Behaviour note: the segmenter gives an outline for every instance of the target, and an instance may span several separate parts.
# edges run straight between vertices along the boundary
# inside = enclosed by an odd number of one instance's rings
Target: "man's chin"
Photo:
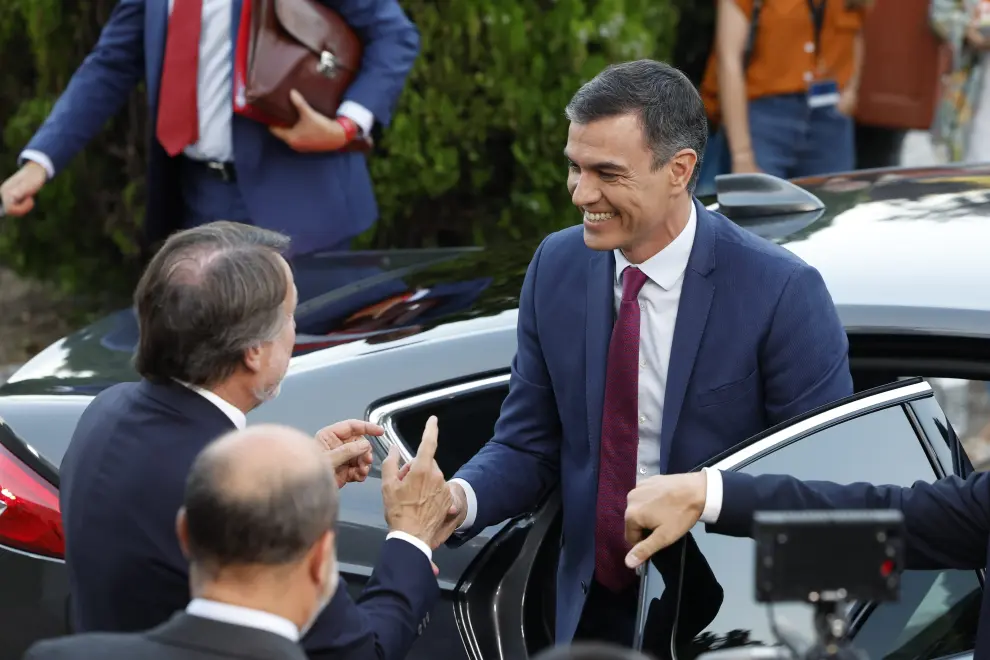
[[[611,251],[618,247],[617,242],[606,235],[589,229],[585,227],[583,234],[585,244],[590,249],[598,251]]]
[[[255,397],[258,402],[258,406],[277,398],[281,391],[281,381],[273,388],[268,388],[255,392]]]

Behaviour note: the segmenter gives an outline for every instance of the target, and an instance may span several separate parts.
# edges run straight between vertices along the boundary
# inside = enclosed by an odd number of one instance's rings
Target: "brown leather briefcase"
[[[363,48],[359,38],[341,16],[317,0],[252,0],[251,25],[247,50],[244,96],[247,103],[254,109],[280,123],[292,126],[298,119],[298,111],[290,100],[289,91],[295,88],[315,110],[328,117],[335,117],[344,94],[356,76],[360,65]],[[346,150],[371,148],[370,136],[363,136],[356,139]]]

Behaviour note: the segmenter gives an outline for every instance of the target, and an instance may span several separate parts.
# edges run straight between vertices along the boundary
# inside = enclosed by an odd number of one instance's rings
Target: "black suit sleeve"
[[[440,591],[430,563],[423,552],[404,540],[392,539],[384,543],[379,560],[367,585],[355,603],[342,579],[332,600],[320,615],[302,643],[311,660],[354,660],[372,658],[387,660],[400,660],[406,657],[411,646],[428,622],[429,611],[439,598]]]
[[[945,569],[980,569],[986,565],[990,519],[990,473],[975,473],[965,480],[958,477],[948,477],[932,483],[918,482],[911,487],[879,486],[863,483],[844,485],[819,481],[804,482],[789,476],[759,475],[725,472],[723,476],[723,504],[717,523],[706,526],[709,531],[726,535],[748,537],[752,535],[753,512],[758,511],[860,509],[898,509],[904,514],[907,537],[907,568],[924,570]]]

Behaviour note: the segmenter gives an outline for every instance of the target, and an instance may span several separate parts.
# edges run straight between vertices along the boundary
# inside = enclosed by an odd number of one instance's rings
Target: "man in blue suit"
[[[419,34],[395,0],[318,0],[336,11],[355,30],[364,47],[360,71],[346,93],[338,113],[345,123],[318,114],[299,95],[292,95],[301,115],[297,125],[282,131],[233,114],[233,58],[242,0],[120,0],[102,31],[98,43],[73,76],[61,98],[21,155],[22,168],[0,187],[0,197],[8,215],[22,216],[33,208],[33,199],[45,182],[63,170],[124,103],[139,82],[146,81],[151,131],[144,241],[150,247],[175,230],[218,220],[247,222],[290,235],[296,252],[349,247],[350,240],[374,224],[378,211],[364,154],[344,150],[347,119],[361,132],[370,133],[374,124],[387,125],[419,49]]]
[[[987,567],[990,532],[990,473],[975,472],[965,479],[953,475],[930,483],[918,481],[912,487],[878,486],[862,483],[843,485],[821,481],[804,482],[790,476],[774,475],[755,475],[704,468],[691,474],[657,476],[645,482],[630,494],[626,518],[629,539],[636,543],[629,559],[630,565],[638,565],[655,552],[669,546],[687,533],[699,521],[706,523],[709,532],[738,537],[751,537],[755,511],[866,509],[897,509],[903,513],[905,525],[906,570],[977,570]],[[978,660],[988,657],[985,635],[990,625],[990,591],[984,591],[975,656]]]
[[[708,211],[691,196],[707,137],[705,111],[698,93],[682,73],[662,63],[646,60],[611,66],[579,90],[568,105],[568,187],[584,223],[547,236],[533,257],[520,294],[517,353],[512,364],[510,388],[492,439],[449,483],[459,510],[449,523],[457,528],[454,544],[470,538],[486,527],[529,510],[554,486],[563,489],[563,534],[557,581],[556,641],[559,645],[575,638],[631,643],[636,606],[636,574],[625,566],[624,514],[627,495],[641,478],[687,470],[763,429],[852,393],[845,333],[819,272],[789,252],[737,227],[723,216]]]
[[[234,223],[213,223],[173,234],[150,262],[134,294],[140,332],[134,361],[141,381],[121,383],[100,392],[81,415],[60,467],[59,503],[63,522],[73,630],[77,632],[137,632],[159,626],[190,601],[189,564],[176,534],[176,516],[182,505],[184,488],[196,457],[216,438],[247,426],[247,414],[277,394],[286,372],[295,340],[296,289],[288,263],[281,257],[289,241],[281,234]],[[384,502],[389,530],[373,573],[355,604],[343,582],[299,641],[312,660],[356,660],[370,657],[401,660],[428,623],[428,614],[441,595],[431,560],[452,501],[442,475],[415,487],[435,497],[402,496],[396,456],[382,464]],[[353,419],[331,425],[317,433],[339,485],[367,478],[372,462],[372,447],[362,436],[383,434],[383,428]],[[431,447],[436,433],[435,418],[428,422],[423,441]],[[419,506],[399,510],[399,500]],[[427,463],[439,472],[429,450]]]

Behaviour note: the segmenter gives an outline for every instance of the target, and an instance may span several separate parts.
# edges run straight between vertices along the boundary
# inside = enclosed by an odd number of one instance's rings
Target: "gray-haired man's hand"
[[[434,459],[437,447],[437,417],[431,416],[427,422],[417,454],[409,464],[400,470],[398,449],[393,445],[382,466],[382,491],[386,520],[391,531],[400,531],[418,538],[434,549],[446,541],[448,536],[445,523],[454,501],[443,474]]]
[[[380,436],[385,432],[381,426],[360,420],[351,419],[335,423],[321,429],[316,435],[316,439],[322,444],[335,475],[338,488],[342,488],[346,483],[363,482],[369,474],[373,459],[372,446],[365,436]]]

